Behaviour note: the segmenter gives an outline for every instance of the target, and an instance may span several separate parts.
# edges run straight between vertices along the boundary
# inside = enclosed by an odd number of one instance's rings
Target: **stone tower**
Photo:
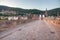
[[[48,17],[48,12],[46,7],[45,16],[46,17]]]
[[[59,12],[57,12],[57,18],[59,16]]]

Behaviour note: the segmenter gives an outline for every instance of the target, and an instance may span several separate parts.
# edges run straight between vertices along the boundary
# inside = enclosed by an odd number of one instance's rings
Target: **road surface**
[[[31,22],[27,24],[20,26],[23,28],[19,28],[14,32],[2,38],[0,38],[0,40],[59,40],[59,37],[55,29],[54,27],[53,29],[53,26],[45,21],[43,20],[36,20],[38,21]]]

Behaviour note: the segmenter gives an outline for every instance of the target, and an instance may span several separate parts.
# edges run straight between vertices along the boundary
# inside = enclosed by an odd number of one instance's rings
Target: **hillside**
[[[49,15],[51,16],[55,16],[60,15],[60,8],[54,8],[56,9],[52,9],[48,11]]]
[[[37,9],[23,9],[24,8],[8,7],[8,6],[2,6],[2,5],[0,5],[0,12],[3,10],[16,11],[17,14],[16,15],[27,15],[27,14],[44,14],[45,13],[45,11],[42,11]],[[49,14],[49,16],[56,16],[58,11],[60,16],[60,8],[55,8],[55,9],[48,10],[48,14]],[[3,15],[0,13],[0,16]],[[6,15],[6,16],[10,14],[7,14],[7,15],[5,14],[4,15]],[[11,15],[10,15],[11,16]],[[13,16],[13,15],[12,16]]]
[[[28,14],[30,13],[31,14],[38,14],[42,13],[42,11],[37,9],[27,9],[17,8],[5,6],[1,6],[0,4],[0,12],[3,10],[15,11],[18,13],[16,14],[20,14],[18,15],[23,14],[29,13]]]

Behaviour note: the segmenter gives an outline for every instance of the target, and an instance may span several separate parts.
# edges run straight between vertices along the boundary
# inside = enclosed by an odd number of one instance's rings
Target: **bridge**
[[[22,25],[18,25],[17,27],[12,30],[12,29],[7,31],[5,34],[3,31],[3,35],[0,36],[0,40],[60,40],[60,27],[54,25],[55,21],[53,23],[52,20],[45,18],[47,19],[40,20],[36,20]]]

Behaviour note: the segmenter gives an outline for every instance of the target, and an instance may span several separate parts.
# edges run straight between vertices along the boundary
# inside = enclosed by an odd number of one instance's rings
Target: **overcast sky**
[[[60,7],[60,0],[0,0],[0,5],[4,5],[12,7],[17,7],[27,9],[34,9],[45,10],[47,8],[49,11],[51,9]]]

